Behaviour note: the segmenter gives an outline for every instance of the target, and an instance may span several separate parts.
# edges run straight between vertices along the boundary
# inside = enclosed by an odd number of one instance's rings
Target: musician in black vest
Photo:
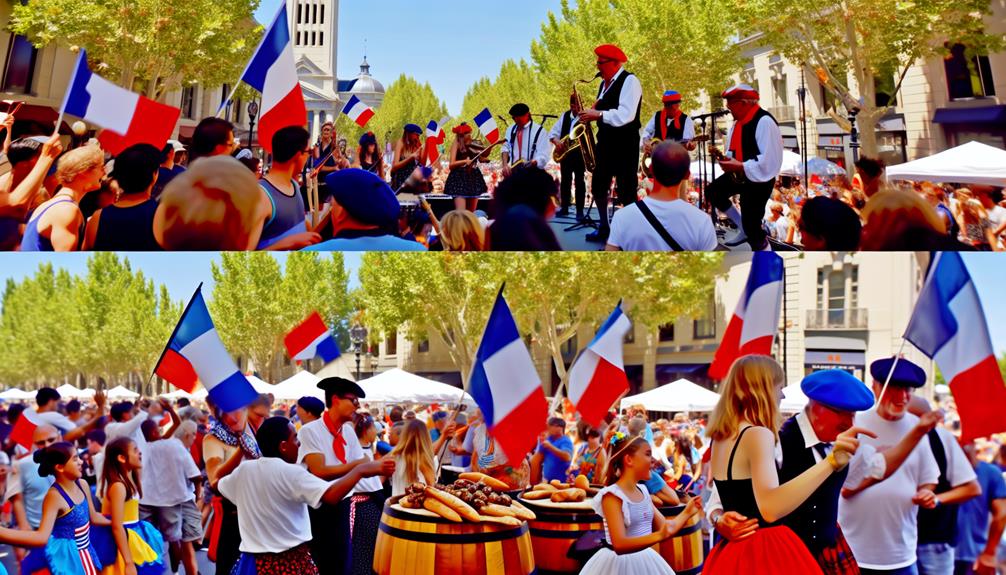
[[[692,119],[681,111],[681,96],[679,92],[672,90],[667,90],[662,97],[663,107],[658,111],[645,127],[643,136],[644,152],[650,153],[653,140],[680,142],[688,151],[692,151],[696,148],[694,123]]]
[[[580,149],[575,149],[565,156],[560,163],[561,173],[560,185],[561,195],[561,209],[556,215],[561,217],[568,215],[571,198],[571,190],[574,184],[576,193],[576,217],[578,222],[584,219],[584,208],[586,192],[584,159]],[[568,136],[579,122],[579,115],[581,111],[577,98],[571,94],[570,99],[570,110],[566,111],[554,125],[549,135],[550,140],[558,153],[565,151],[562,140]]]
[[[729,89],[721,94],[735,121],[727,135],[725,157],[719,164],[725,173],[707,186],[706,194],[715,208],[728,217],[743,231],[727,245],[739,245],[746,240],[754,250],[765,250],[768,246],[762,223],[766,206],[781,168],[783,155],[783,146],[781,132],[774,117],[758,105],[759,93],[749,86],[742,84]],[[731,197],[740,194],[740,213],[732,204]]]
[[[623,51],[614,45],[602,45],[595,50],[597,67],[603,80],[594,108],[580,112],[580,122],[597,122],[596,168],[592,182],[592,194],[599,211],[600,229],[587,235],[587,241],[606,243],[610,232],[607,209],[609,192],[613,179],[616,185],[618,200],[624,206],[633,205],[637,199],[640,138],[640,110],[642,99],[642,87],[637,77],[625,70],[623,65],[628,59]]]

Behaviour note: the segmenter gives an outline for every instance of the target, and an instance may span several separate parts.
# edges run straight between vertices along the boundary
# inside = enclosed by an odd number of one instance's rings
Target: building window
[[[633,344],[635,341],[635,325],[630,325],[629,329],[626,333],[623,339],[623,344]]]
[[[945,67],[949,96],[951,100],[988,97],[995,96],[995,91],[990,63],[987,55],[969,55],[966,47],[961,44],[955,44],[950,49],[950,54],[945,59]]]
[[[325,22],[325,4],[321,5],[321,9],[320,24],[324,24]]]
[[[194,107],[196,86],[188,86],[183,88],[181,96],[181,108],[183,117],[190,119],[194,119]]]
[[[303,5],[299,2],[297,2],[296,21],[297,25],[302,23],[302,11]]]
[[[715,296],[710,296],[706,310],[702,317],[693,321],[693,339],[711,339],[716,337],[716,315]]]
[[[675,325],[673,322],[660,326],[659,331],[659,342],[673,342],[675,334]]]
[[[6,63],[3,76],[3,91],[14,93],[30,94],[32,90],[38,51],[26,37],[18,35],[12,35],[8,49]]]
[[[386,337],[385,342],[385,355],[392,356],[397,354],[397,331],[391,333]]]
[[[312,13],[312,24],[317,24],[318,22],[318,5],[314,3]]]
[[[578,350],[578,337],[574,335],[561,345],[561,353],[565,356],[571,356],[576,354]]]
[[[322,46],[324,45],[324,33],[325,32],[321,31],[319,33],[319,45]]]
[[[312,32],[311,35],[311,46],[316,46],[316,32]]]
[[[429,337],[425,338],[417,344],[417,349],[418,353],[428,353],[430,349],[430,343],[428,338]]]
[[[780,76],[774,77],[772,79],[775,106],[780,107],[788,106],[787,78],[784,74]]]

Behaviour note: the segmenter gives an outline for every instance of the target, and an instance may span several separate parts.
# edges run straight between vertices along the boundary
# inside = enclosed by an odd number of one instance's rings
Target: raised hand
[[[858,435],[862,434],[872,438],[877,438],[876,434],[871,431],[864,428],[857,427],[853,427],[838,435],[833,445],[833,453],[835,460],[839,463],[840,467],[845,467],[859,448],[859,442]]]

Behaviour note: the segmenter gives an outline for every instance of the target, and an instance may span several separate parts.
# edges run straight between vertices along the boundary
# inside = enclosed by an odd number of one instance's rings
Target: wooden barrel
[[[590,531],[603,530],[603,521],[600,516],[588,510],[569,510],[546,507],[526,501],[521,502],[536,513],[536,519],[528,522],[538,575],[568,574],[579,573],[585,562],[570,559],[567,555],[571,547],[581,536]]]
[[[702,570],[704,561],[702,532],[701,527],[701,515],[696,515],[673,537],[666,540],[654,547],[667,562],[677,575],[698,575]],[[673,519],[685,509],[684,505],[670,507],[663,507],[659,509],[666,519]]]
[[[437,517],[429,517],[391,508],[401,497],[395,497],[386,501],[375,546],[373,570],[380,575],[528,575],[534,572],[535,566],[527,523],[515,528],[497,523],[456,523]]]

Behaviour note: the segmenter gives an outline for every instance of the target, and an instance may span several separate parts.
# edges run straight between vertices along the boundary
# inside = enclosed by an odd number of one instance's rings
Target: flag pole
[[[65,109],[69,98],[75,84],[80,67],[82,64],[86,65],[86,51],[82,48],[78,54],[77,60],[69,82],[67,90],[60,108],[59,114],[57,118],[53,135],[58,135],[65,115]]]
[[[170,346],[171,341],[173,341],[176,336],[182,320],[188,312],[195,298],[200,292],[204,282],[200,282],[183,311],[180,315],[175,327],[168,339],[156,363],[148,380],[148,385],[156,373],[157,369],[160,365]]]

